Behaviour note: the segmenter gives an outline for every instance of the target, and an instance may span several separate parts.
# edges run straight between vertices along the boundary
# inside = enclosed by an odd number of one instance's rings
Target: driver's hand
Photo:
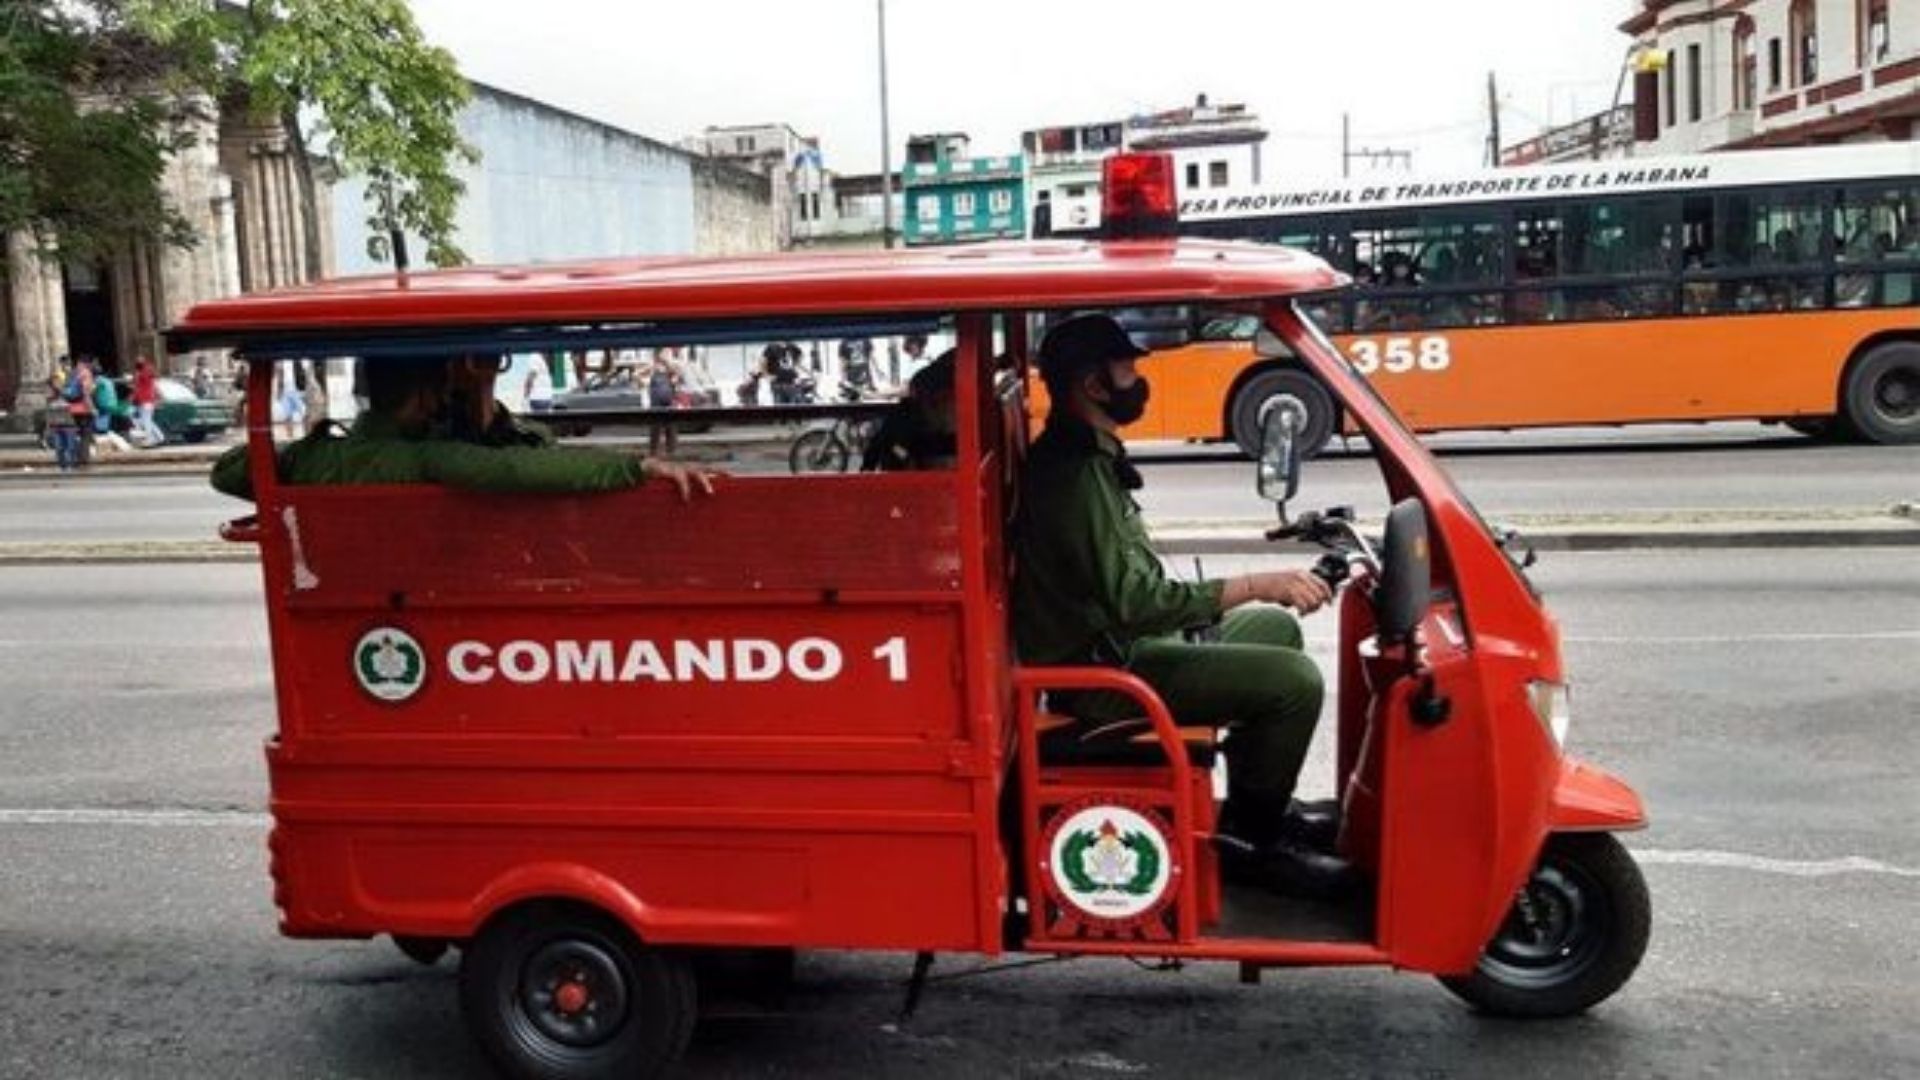
[[[1259,599],[1289,607],[1303,615],[1311,613],[1331,602],[1333,590],[1320,578],[1306,570],[1293,570],[1249,574],[1253,595]]]
[[[642,467],[643,474],[650,480],[667,480],[676,486],[683,502],[688,501],[696,488],[705,495],[713,494],[712,479],[716,474],[704,469],[657,458],[649,458],[644,461]]]

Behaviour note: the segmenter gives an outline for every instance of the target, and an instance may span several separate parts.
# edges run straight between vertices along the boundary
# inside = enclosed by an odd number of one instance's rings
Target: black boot
[[[1359,891],[1364,883],[1358,871],[1341,858],[1315,848],[1321,839],[1330,847],[1337,832],[1337,817],[1316,806],[1294,811],[1299,804],[1243,793],[1232,793],[1221,814],[1219,847],[1223,874],[1229,882],[1261,887],[1281,894],[1320,900],[1338,900]]]
[[[1286,811],[1279,829],[1279,836],[1291,839],[1308,848],[1327,854],[1338,854],[1338,839],[1340,824],[1339,805],[1334,799],[1307,803],[1295,799]]]

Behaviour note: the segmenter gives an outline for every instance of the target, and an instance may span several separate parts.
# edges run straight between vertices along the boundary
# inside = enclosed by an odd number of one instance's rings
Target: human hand
[[[1304,615],[1309,614],[1330,602],[1332,598],[1332,591],[1325,581],[1309,571],[1294,570],[1249,574],[1248,578],[1250,591],[1255,598],[1289,607]]]
[[[642,467],[643,475],[652,480],[667,480],[676,486],[683,502],[689,501],[696,486],[704,495],[711,495],[713,491],[712,478],[719,474],[697,467],[656,458],[648,458],[643,461]]]

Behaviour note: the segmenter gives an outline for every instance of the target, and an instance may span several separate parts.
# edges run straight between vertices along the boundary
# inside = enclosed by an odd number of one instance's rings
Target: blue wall
[[[618,255],[688,253],[695,249],[695,194],[689,157],[663,144],[477,84],[473,98],[458,120],[463,137],[481,152],[481,162],[459,170],[468,188],[457,215],[458,243],[474,263],[512,263]],[[367,255],[365,180],[351,176],[332,187],[336,274],[386,271],[390,264],[373,262]],[[425,244],[413,237],[407,243],[412,266],[425,267]]]

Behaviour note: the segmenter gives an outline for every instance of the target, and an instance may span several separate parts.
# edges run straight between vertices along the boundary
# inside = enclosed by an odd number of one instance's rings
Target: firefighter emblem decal
[[[379,627],[369,631],[360,638],[353,651],[352,666],[359,685],[372,697],[385,703],[399,703],[412,697],[424,685],[426,668],[424,651],[416,640],[405,631],[389,627]]]
[[[1114,799],[1072,803],[1055,813],[1042,836],[1042,850],[1047,858],[1043,877],[1055,900],[1073,911],[1080,921],[1114,928],[1135,925],[1155,915],[1171,901],[1176,868],[1167,837],[1170,831],[1153,812]]]

